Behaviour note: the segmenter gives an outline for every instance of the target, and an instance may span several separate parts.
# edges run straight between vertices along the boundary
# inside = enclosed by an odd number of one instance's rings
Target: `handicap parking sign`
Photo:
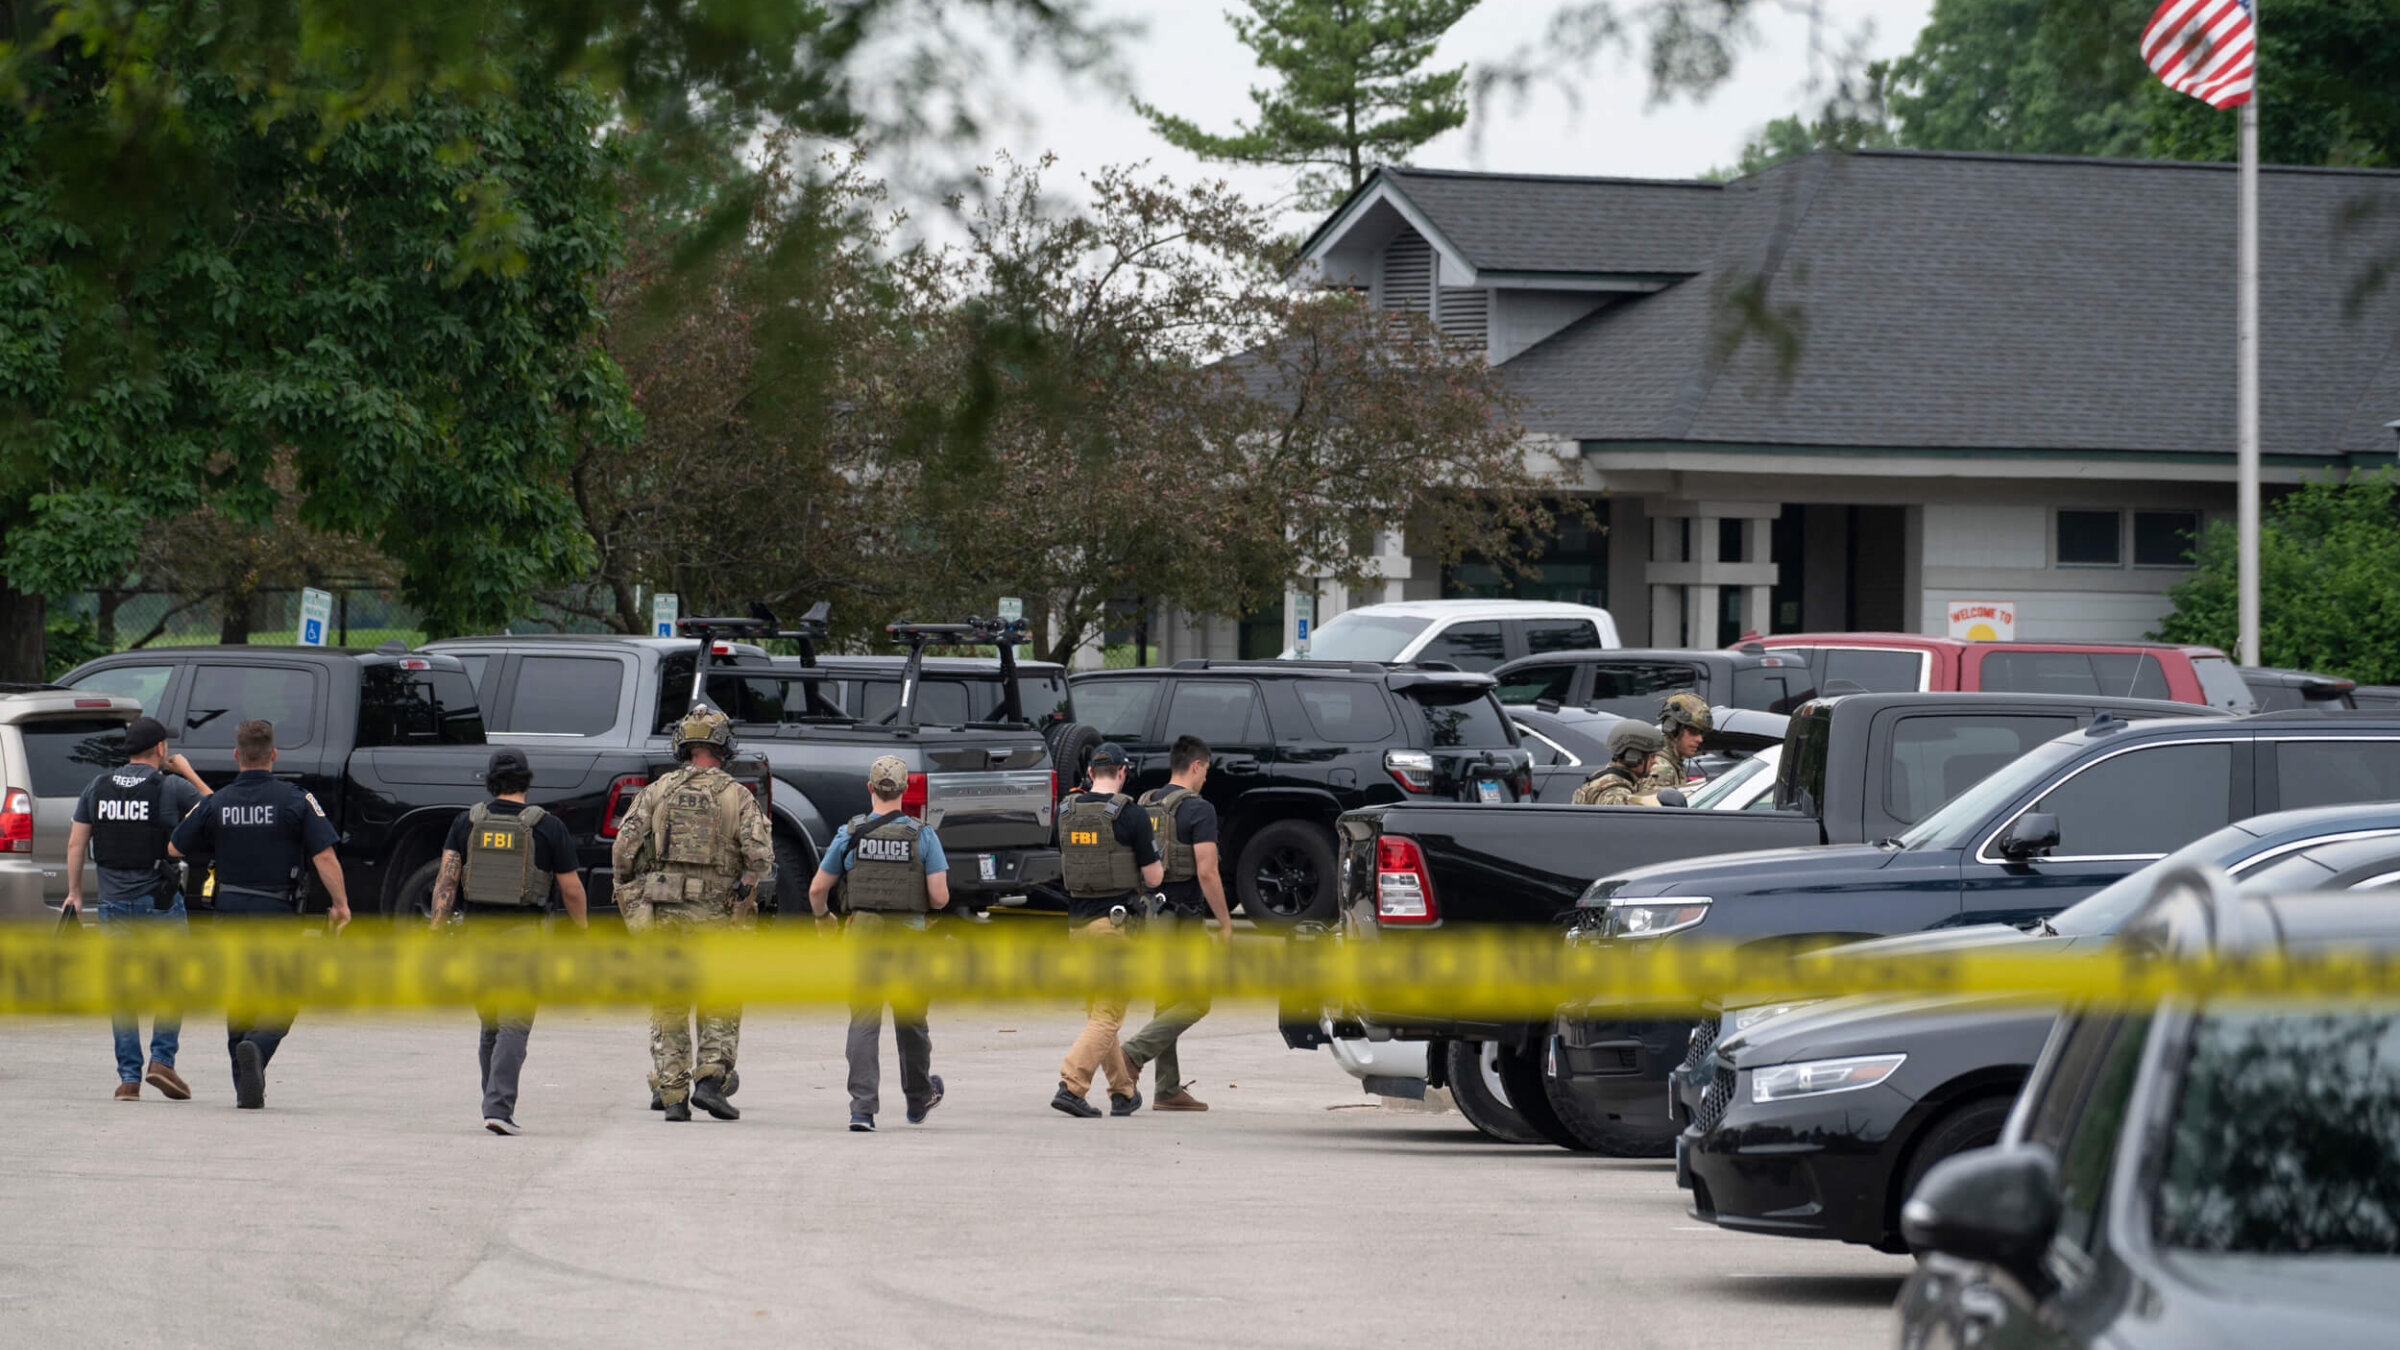
[[[304,625],[300,640],[303,645],[318,646],[324,643],[323,627],[320,621],[312,618]]]

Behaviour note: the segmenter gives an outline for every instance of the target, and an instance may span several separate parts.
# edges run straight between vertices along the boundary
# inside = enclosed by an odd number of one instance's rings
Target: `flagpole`
[[[2256,92],[2239,107],[2239,148],[2238,187],[2239,230],[2237,283],[2238,439],[2237,496],[2238,561],[2238,639],[2240,664],[2260,666],[2260,518],[2258,230],[2258,107]]]

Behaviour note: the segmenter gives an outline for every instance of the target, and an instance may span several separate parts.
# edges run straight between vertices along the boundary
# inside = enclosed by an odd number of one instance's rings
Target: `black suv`
[[[1539,653],[1504,663],[1493,671],[1502,704],[1515,705],[1552,704],[1653,721],[1666,694],[1692,690],[1711,705],[1787,714],[1816,693],[1816,682],[1803,655],[1795,651],[1774,651],[1752,644],[1735,650],[1615,649]]]
[[[1436,663],[1408,665],[1290,660],[1233,662],[1194,661],[1170,668],[1088,672],[1071,677],[1076,716],[1132,756],[1131,789],[1138,794],[1168,781],[1170,745],[1179,734],[1198,735],[1212,747],[1212,770],[1203,795],[1218,808],[1229,895],[1252,919],[1267,926],[1332,918],[1336,908],[1334,820],[1344,811],[1374,804],[1429,799],[1508,802],[1532,798],[1530,758],[1495,697],[1492,677]]]

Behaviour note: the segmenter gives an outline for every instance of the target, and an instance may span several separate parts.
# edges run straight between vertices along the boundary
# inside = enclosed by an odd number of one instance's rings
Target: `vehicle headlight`
[[[1801,1000],[1776,1004],[1760,1005],[1739,1009],[1731,1015],[1730,1032],[1738,1033],[1767,1020],[1810,1005],[1819,1000]]]
[[[1654,938],[1693,927],[1704,921],[1712,902],[1708,897],[1667,896],[1609,900],[1608,935],[1621,938]]]
[[[1906,1057],[1903,1053],[1811,1061],[1764,1067],[1752,1071],[1752,1102],[1761,1103],[1861,1089],[1881,1083],[1900,1067]]]

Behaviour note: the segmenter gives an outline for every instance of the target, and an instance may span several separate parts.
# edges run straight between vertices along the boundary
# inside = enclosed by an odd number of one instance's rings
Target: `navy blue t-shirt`
[[[317,854],[335,846],[339,838],[313,795],[265,770],[244,770],[228,785],[207,798],[178,824],[171,841],[184,856],[206,855],[214,861],[219,892],[229,888],[278,896],[289,891],[293,877]]]

